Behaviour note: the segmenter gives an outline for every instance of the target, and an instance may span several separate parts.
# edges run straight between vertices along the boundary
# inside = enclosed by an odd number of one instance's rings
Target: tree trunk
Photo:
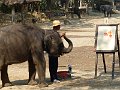
[[[25,24],[25,21],[26,9],[27,4],[22,4],[22,8],[21,13],[22,24]]]
[[[51,0],[46,0],[47,2],[47,10],[50,11],[51,9],[51,3],[52,5]]]
[[[79,2],[78,4],[79,0],[74,0],[75,9],[76,8],[80,7],[79,6]]]
[[[66,0],[65,7],[66,18],[68,18],[69,13],[68,12],[69,4],[70,0]]]
[[[80,7],[82,7],[82,0],[80,0]]]

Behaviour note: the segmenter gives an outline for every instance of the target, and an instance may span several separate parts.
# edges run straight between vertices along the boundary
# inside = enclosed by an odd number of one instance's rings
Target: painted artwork
[[[96,51],[111,51],[115,50],[116,40],[116,34],[117,26],[116,25],[108,26],[110,25],[106,26],[108,25],[102,25],[104,26],[101,25],[97,27],[97,31],[96,34],[97,32],[96,36],[97,34],[96,39],[97,39],[96,42]]]

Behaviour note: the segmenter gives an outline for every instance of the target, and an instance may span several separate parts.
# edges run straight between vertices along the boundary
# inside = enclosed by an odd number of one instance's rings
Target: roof
[[[31,2],[40,1],[42,0],[2,0],[3,3],[7,5],[20,4],[24,3],[25,2]]]
[[[120,2],[120,0],[113,0],[116,2]]]

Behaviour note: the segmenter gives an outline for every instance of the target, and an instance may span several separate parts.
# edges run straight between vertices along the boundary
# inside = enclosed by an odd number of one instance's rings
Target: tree
[[[80,4],[79,3],[80,0],[74,0],[75,9],[76,8],[78,8]]]
[[[46,0],[47,8],[47,10],[51,10],[51,4],[52,4],[51,0]]]

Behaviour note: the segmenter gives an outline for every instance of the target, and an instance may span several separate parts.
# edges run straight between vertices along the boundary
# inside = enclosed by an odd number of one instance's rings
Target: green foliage
[[[47,7],[47,3],[46,0],[41,0],[40,5],[40,7],[41,11],[45,11]]]
[[[48,8],[49,6],[51,10],[53,11],[56,10],[54,11],[59,10],[60,10],[61,7],[59,6],[60,0],[42,0],[41,1],[39,5],[41,11],[46,11]],[[99,6],[103,4],[111,4],[111,1],[113,0],[82,0],[82,2],[85,2],[92,5],[96,4],[96,7],[94,7],[98,10],[99,10]],[[7,6],[1,3],[3,1],[1,0],[0,1],[0,11],[4,13],[11,13],[12,6],[11,8],[11,6]],[[15,8],[17,12],[20,12],[20,8],[21,9],[19,5],[16,5],[16,8]],[[48,1],[48,3],[46,2]],[[50,3],[49,4],[49,2],[50,2]]]
[[[44,11],[48,8],[46,7],[50,7],[52,11],[53,10],[59,10],[60,8],[60,6],[58,4],[60,0],[51,0],[51,5],[48,3],[47,5],[47,0],[41,0],[40,5],[41,12],[42,11]]]
[[[12,7],[10,6],[4,5],[6,4],[1,4],[0,7],[0,11],[4,13],[11,13]]]

